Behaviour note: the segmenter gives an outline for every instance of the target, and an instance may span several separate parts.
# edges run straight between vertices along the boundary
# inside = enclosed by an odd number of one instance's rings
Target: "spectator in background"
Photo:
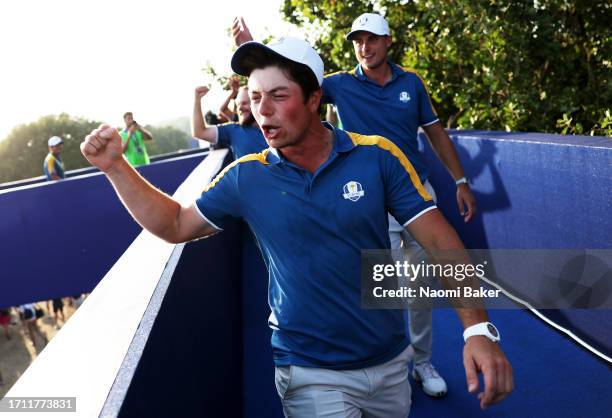
[[[235,100],[238,94],[240,86],[240,79],[237,77],[231,77],[228,82],[228,86],[230,89],[230,93],[226,99],[220,107],[219,111],[219,115],[223,116],[227,121],[238,122],[238,114],[229,108],[229,104]]]
[[[64,303],[62,298],[56,298],[52,300],[53,315],[54,321],[54,326],[56,330],[60,328],[58,321],[58,317],[61,317],[62,324],[65,324],[66,320],[65,315],[63,310],[64,308]],[[49,305],[49,301],[47,301],[47,310],[51,315],[51,310]]]
[[[48,180],[59,180],[65,178],[64,164],[61,158],[61,154],[63,147],[63,141],[59,136],[54,136],[48,139],[48,146],[49,152],[44,160],[43,169],[44,173]]]
[[[123,152],[132,166],[146,165],[150,162],[144,141],[153,140],[153,135],[134,120],[132,112],[126,112],[123,117],[124,118],[125,128],[120,133],[122,140],[123,148]]]
[[[3,328],[4,334],[7,340],[11,339],[10,331],[8,327],[11,321],[10,309],[8,308],[0,308],[0,324]]]
[[[24,304],[19,306],[20,316],[25,329],[31,340],[33,345],[36,346],[36,340],[35,336],[38,335],[43,341],[45,345],[49,342],[47,338],[38,327],[37,321],[40,315],[37,315],[37,308],[35,304]]]
[[[246,87],[239,88],[236,99],[237,105],[238,123],[228,123],[216,126],[207,125],[204,119],[201,106],[201,100],[209,91],[208,86],[200,86],[195,89],[195,99],[192,122],[192,134],[195,138],[207,141],[214,145],[228,146],[232,151],[236,159],[248,154],[257,153],[268,147],[262,133],[251,112],[249,95]]]
[[[207,125],[218,125],[222,123],[219,118],[215,113],[210,110],[209,109],[204,116],[205,121]]]

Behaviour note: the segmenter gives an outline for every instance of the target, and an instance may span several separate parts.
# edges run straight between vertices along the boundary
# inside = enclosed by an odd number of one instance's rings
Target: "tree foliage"
[[[363,12],[380,12],[389,21],[394,41],[390,58],[402,65],[416,69],[426,81],[440,117],[450,127],[498,130],[556,132],[571,125],[565,132],[609,134],[609,123],[604,112],[612,106],[612,3],[605,0],[458,0],[451,2],[440,0],[397,1],[383,0],[284,0],[283,11],[286,19],[305,28],[306,33],[314,34],[317,48],[325,61],[327,72],[355,67],[356,63],[351,43],[344,39],[354,19]]]
[[[86,136],[95,128],[99,126],[100,122],[71,117],[65,113],[58,116],[45,116],[34,122],[17,126],[9,134],[7,138],[0,142],[0,183],[14,181],[43,175],[43,161],[48,152],[47,142],[50,137],[56,135],[61,137],[64,142],[62,157],[66,170],[70,170],[90,166],[80,151],[80,144]]]
[[[147,151],[150,156],[175,152],[181,150],[187,149],[190,136],[184,132],[174,127],[168,126],[159,127],[149,126],[144,127],[151,132],[154,138],[152,141],[146,141]]]
[[[91,131],[99,126],[101,122],[72,117],[66,114],[61,114],[57,116],[51,115],[42,117],[34,122],[17,126],[9,134],[0,144],[0,183],[9,182],[35,177],[43,175],[43,162],[48,152],[47,140],[52,136],[60,136],[64,142],[62,157],[66,171],[91,166],[80,152],[80,144]],[[182,131],[169,126],[161,127],[146,126],[153,135],[155,140],[146,143],[149,156],[173,152],[188,148],[189,135]]]

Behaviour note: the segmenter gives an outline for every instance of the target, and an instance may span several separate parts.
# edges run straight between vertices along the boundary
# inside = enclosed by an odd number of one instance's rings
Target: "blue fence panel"
[[[458,214],[454,183],[426,141],[421,135],[421,149],[431,170],[430,180],[438,194],[438,206],[459,233],[468,248],[517,249],[612,249],[612,139],[603,137],[565,136],[559,135],[471,131],[450,131],[466,174],[471,180],[473,192],[478,202],[478,215],[467,225]],[[557,324],[571,331],[600,351],[612,356],[612,330],[600,325],[612,323],[612,311],[603,310],[548,310],[542,313]]]
[[[140,226],[133,220],[117,198],[112,186],[100,172],[57,182],[42,183],[15,189],[8,189],[0,192],[0,262],[3,267],[0,273],[0,307],[89,292],[117,260],[141,230]],[[152,164],[138,169],[145,178],[165,192],[173,193],[186,177],[204,157],[203,153]]]

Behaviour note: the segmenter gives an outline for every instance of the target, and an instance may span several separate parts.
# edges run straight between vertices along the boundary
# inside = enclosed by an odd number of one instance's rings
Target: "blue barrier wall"
[[[275,392],[269,330],[265,322],[270,311],[267,304],[267,274],[259,252],[247,227],[238,224],[218,236],[188,245],[157,314],[146,345],[137,359],[126,356],[126,361],[139,363],[121,407],[120,416],[210,415],[215,416],[281,416],[280,404]],[[439,206],[457,229],[468,246],[474,248],[611,248],[610,186],[611,148],[609,139],[473,132],[453,132],[453,137],[479,203],[480,214],[467,226],[459,218],[454,200],[455,186],[426,146],[422,146],[432,170],[432,181],[438,192]],[[0,194],[0,209],[8,221],[0,223],[0,234],[15,237],[10,246],[0,247],[12,280],[8,294],[14,299],[28,294],[28,301],[52,297],[51,290],[67,286],[68,280],[84,269],[101,271],[96,283],[125,249],[139,230],[118,202],[108,182],[97,175]],[[583,311],[545,312],[549,316],[557,315],[566,326],[600,347],[609,351],[609,311]],[[171,178],[178,178],[178,167],[154,165],[142,168],[143,174],[162,187]],[[49,224],[57,228],[57,240],[65,246],[47,257],[46,242],[37,235],[37,231],[50,229]],[[128,242],[121,246],[116,237],[133,233]],[[168,345],[164,337],[169,335],[185,343]],[[49,200],[54,211],[35,211]],[[517,338],[510,338],[508,344],[517,344],[516,350],[524,349]],[[520,410],[521,405],[511,405],[508,413]],[[108,257],[106,268],[97,258]],[[176,186],[199,160],[183,173]],[[214,299],[204,299],[203,294],[214,294]],[[59,267],[48,268],[47,263],[57,263]],[[36,275],[31,280],[22,270]],[[242,403],[237,397],[238,390],[242,390]],[[18,198],[15,194],[31,190]],[[51,278],[49,271],[60,276]],[[44,262],[45,268],[35,265]]]
[[[431,170],[430,180],[438,194],[438,206],[457,231],[468,248],[517,249],[612,249],[612,138],[539,134],[469,131],[450,131],[466,174],[471,180],[473,192],[478,202],[478,215],[469,224],[465,224],[458,214],[454,183],[433,152],[426,140],[422,137],[420,147]],[[545,315],[601,351],[612,355],[612,329],[603,325],[612,323],[612,312],[608,310],[583,310],[545,310]]]
[[[0,307],[89,292],[117,260],[141,230],[120,203],[111,185],[101,173],[96,173],[55,182],[42,183],[25,187],[0,191],[0,265]],[[165,192],[173,193],[206,154],[202,153],[156,163],[138,169],[145,178]]]
[[[137,345],[131,347],[122,368],[131,368],[134,362],[138,364],[119,411],[106,409],[107,416],[131,417],[243,417],[243,406],[240,396],[243,387],[242,364],[243,338],[242,332],[241,267],[240,261],[241,247],[240,223],[236,222],[222,233],[206,239],[186,244],[167,290],[163,289],[163,300],[147,338],[145,347]]]

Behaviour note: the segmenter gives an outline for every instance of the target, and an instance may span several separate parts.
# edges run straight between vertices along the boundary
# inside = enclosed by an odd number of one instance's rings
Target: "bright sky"
[[[65,113],[108,122],[117,126],[122,125],[122,114],[128,110],[134,112],[135,119],[144,124],[153,124],[178,117],[191,115],[194,87],[211,81],[200,71],[209,61],[220,74],[231,74],[229,62],[233,49],[228,29],[234,16],[243,15],[257,41],[269,33],[275,36],[291,35],[300,36],[300,32],[281,19],[280,7],[282,0],[249,1],[245,0],[211,1],[199,0],[177,0],[161,2],[128,0],[20,0],[0,2],[0,141],[4,138],[16,124],[34,121],[43,115]],[[204,100],[204,108],[217,109],[226,94],[219,85],[214,88]]]

